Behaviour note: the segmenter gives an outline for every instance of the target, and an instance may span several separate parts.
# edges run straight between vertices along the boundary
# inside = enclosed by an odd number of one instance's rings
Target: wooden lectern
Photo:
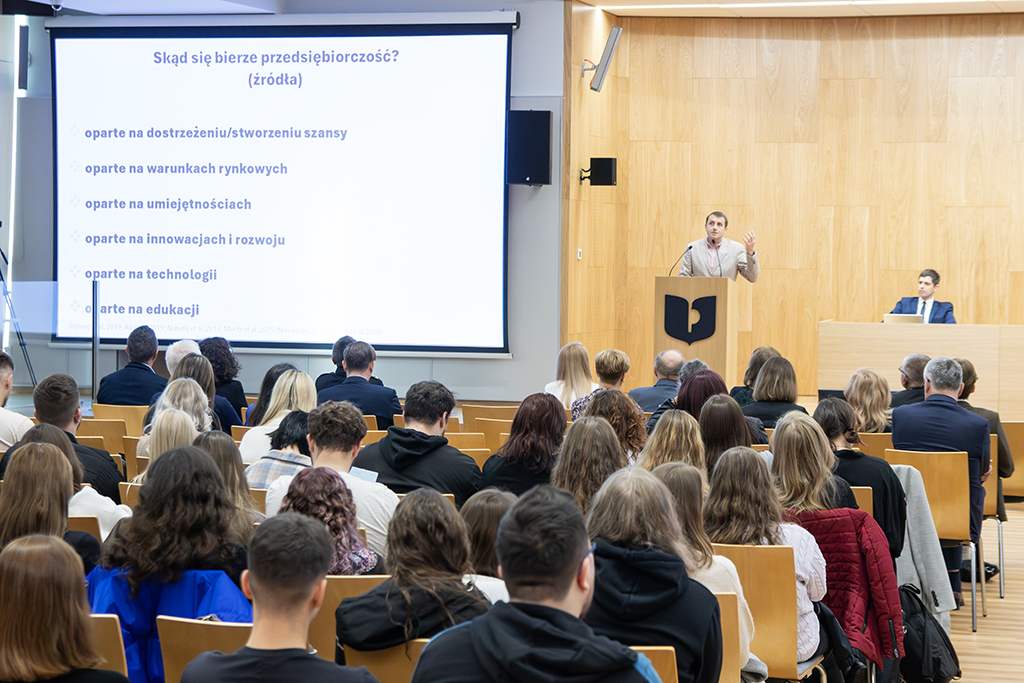
[[[656,277],[655,297],[654,355],[671,348],[679,350],[687,360],[698,358],[721,375],[727,385],[737,377],[737,336],[739,328],[739,310],[737,299],[736,283],[727,278],[672,277]]]

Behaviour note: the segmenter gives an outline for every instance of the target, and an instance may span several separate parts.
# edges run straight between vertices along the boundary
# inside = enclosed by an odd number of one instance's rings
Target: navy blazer
[[[629,391],[628,396],[634,400],[645,412],[655,412],[664,401],[670,398],[674,399],[678,391],[679,385],[677,381],[669,379],[659,379],[656,384],[650,387],[640,387]]]
[[[371,384],[366,378],[359,376],[349,376],[341,384],[326,388],[318,393],[317,398],[318,405],[328,401],[348,401],[357,406],[364,415],[372,415],[376,417],[378,430],[386,430],[393,425],[393,415],[402,414],[403,411],[395,390],[387,387]]]
[[[102,378],[94,402],[102,404],[119,405],[149,405],[151,396],[156,393],[162,392],[166,386],[168,379],[156,374],[146,363],[131,362],[123,368]]]
[[[990,466],[990,442],[988,421],[960,406],[954,398],[940,394],[933,394],[924,401],[898,407],[892,413],[892,441],[895,449],[922,451],[964,451],[968,453],[971,506],[971,533],[975,540],[980,532],[985,492],[980,479]]]
[[[946,302],[934,301],[931,310],[930,324],[957,324],[953,312],[953,304]],[[919,306],[920,297],[902,297],[891,312],[894,314],[916,314]]]

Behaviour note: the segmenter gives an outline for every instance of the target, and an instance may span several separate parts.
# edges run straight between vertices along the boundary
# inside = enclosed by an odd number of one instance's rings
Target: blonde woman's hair
[[[590,394],[593,381],[593,376],[591,372],[589,354],[585,346],[580,342],[571,342],[562,347],[558,355],[556,379],[562,383],[561,395],[559,397],[563,404],[568,406],[574,396],[578,398]]]
[[[553,470],[551,484],[572,494],[577,505],[585,515],[589,509],[594,495],[612,473],[627,466],[628,462],[614,430],[608,421],[599,417],[585,417],[576,421],[570,426]]]
[[[671,462],[658,466],[651,473],[666,486],[673,498],[677,515],[685,538],[688,542],[697,569],[711,567],[714,554],[713,547],[703,525],[703,511],[705,492],[707,485],[705,474],[702,470],[689,464],[680,462]]]
[[[183,411],[174,409],[167,409],[162,412],[154,419],[152,432],[148,447],[150,458],[150,466],[161,455],[172,449],[184,446],[191,446],[199,433],[194,424],[191,416]]]
[[[685,462],[704,471],[704,444],[699,423],[693,416],[686,412],[678,410],[670,410],[665,412],[656,425],[654,431],[648,439],[637,460],[636,466],[650,472],[662,464],[673,462]]]
[[[598,353],[595,359],[595,368],[600,380],[607,384],[612,384],[621,381],[630,368],[630,362],[628,357],[623,351],[616,349],[607,349]]]
[[[851,375],[844,391],[844,395],[856,414],[861,431],[872,433],[883,433],[891,420],[891,394],[887,380],[882,374],[871,368],[860,368]]]
[[[601,487],[594,498],[588,518],[588,532],[591,538],[603,540],[613,545],[631,548],[644,548],[678,556],[682,559],[687,571],[693,571],[696,563],[679,523],[671,494],[665,485],[650,473],[639,469],[623,469],[612,474]]]
[[[267,410],[260,424],[266,424],[295,410],[310,411],[317,406],[317,395],[315,384],[308,374],[297,370],[288,370],[281,375],[275,384]]]
[[[182,411],[190,416],[197,431],[205,432],[211,430],[212,418],[207,395],[202,387],[193,378],[179,378],[169,382],[156,403],[154,410],[154,423],[158,415],[167,410],[172,409]]]
[[[790,361],[782,357],[774,357],[767,360],[759,372],[753,388],[753,397],[755,401],[777,401],[795,403],[798,397],[798,388],[794,369]]]
[[[836,490],[835,480],[831,470],[836,460],[828,440],[822,429],[812,417],[796,411],[791,411],[778,420],[771,439],[773,458],[771,470],[782,507],[797,512],[830,509]]]
[[[709,490],[704,509],[704,528],[711,540],[716,543],[746,545],[782,545],[780,526],[782,522],[782,509],[766,463],[755,450],[745,447],[734,447],[722,453],[710,478]]]

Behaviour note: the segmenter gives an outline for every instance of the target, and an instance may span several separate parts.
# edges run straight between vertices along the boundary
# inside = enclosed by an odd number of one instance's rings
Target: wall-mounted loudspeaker
[[[551,185],[551,155],[552,111],[530,111],[508,111],[508,119],[506,184],[541,185]]]

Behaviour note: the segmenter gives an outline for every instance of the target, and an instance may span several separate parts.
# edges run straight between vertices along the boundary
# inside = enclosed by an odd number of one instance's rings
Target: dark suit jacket
[[[318,405],[328,401],[349,401],[358,407],[363,414],[376,416],[378,430],[385,430],[393,425],[393,415],[402,414],[402,408],[394,389],[372,384],[366,379],[360,376],[351,376],[346,378],[342,384],[330,387],[318,393],[317,400]]]
[[[655,412],[658,408],[666,399],[675,398],[679,387],[679,383],[673,380],[667,379],[659,379],[656,384],[650,387],[642,387],[631,390],[628,394],[645,412]]]
[[[315,387],[318,393],[328,388],[342,384],[348,376],[340,365],[335,371],[321,374],[315,381]],[[371,376],[369,383],[379,386],[383,386],[382,380],[375,376]]]
[[[89,484],[99,493],[111,499],[117,504],[121,504],[118,483],[125,480],[108,452],[79,444],[73,434],[65,432],[71,441],[78,457],[83,470],[83,482]],[[19,442],[10,447],[0,460],[0,480],[4,476],[11,454],[22,444]]]
[[[901,406],[922,402],[925,400],[924,391],[924,386],[906,389],[898,392],[893,392],[890,405],[894,409]]]
[[[990,460],[989,425],[987,420],[959,406],[954,398],[935,393],[923,402],[899,407],[893,411],[893,424],[892,439],[895,449],[923,451],[967,451],[969,458],[969,467],[971,506],[971,533],[975,540],[980,531],[984,498],[985,494],[980,478],[989,468]]]
[[[1014,463],[1007,439],[998,413],[990,410],[973,406],[965,400],[959,400],[958,404],[971,412],[988,420],[990,434],[997,434],[997,450],[998,454],[997,465],[997,474],[999,479],[997,488],[998,494],[998,516],[1003,521],[1007,521],[1002,489],[1002,479],[1010,477],[1014,471]]]
[[[158,375],[147,365],[142,363],[131,362],[123,368],[102,378],[94,400],[96,403],[116,405],[148,405],[150,397],[155,393],[162,392],[167,383],[167,379]]]
[[[947,302],[934,301],[931,309],[930,324],[956,324],[952,304]],[[920,297],[902,297],[891,312],[895,314],[915,314],[918,312]]]

